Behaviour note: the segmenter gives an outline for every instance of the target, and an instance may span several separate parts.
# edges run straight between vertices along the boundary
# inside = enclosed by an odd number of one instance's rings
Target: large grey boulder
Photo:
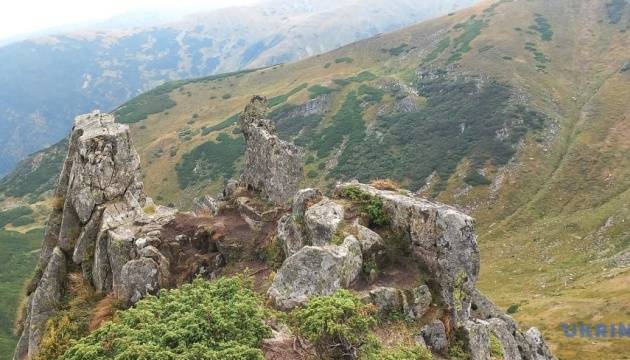
[[[304,216],[304,222],[309,235],[311,244],[317,246],[322,246],[330,243],[344,217],[344,210],[343,206],[327,198],[325,198],[305,211]]]
[[[383,207],[391,220],[390,226],[395,230],[406,235],[409,240],[409,248],[414,257],[422,264],[437,281],[440,288],[442,298],[451,309],[452,315],[456,320],[467,320],[470,315],[470,299],[468,294],[472,292],[479,273],[480,258],[474,226],[474,219],[450,206],[433,202],[396,191],[380,190],[369,185],[353,182],[338,185],[336,191],[341,196],[343,188],[354,187],[368,194],[379,198],[383,203]]]
[[[303,176],[303,151],[298,147],[282,140],[276,135],[276,131],[272,122],[265,118],[268,110],[268,106],[266,98],[258,96],[254,96],[238,120],[246,141],[245,162],[244,170],[241,176],[241,182],[245,184],[250,188],[261,192],[264,197],[279,205],[288,205],[299,188],[299,183]]]
[[[331,245],[323,246],[306,246],[293,255],[286,259],[276,275],[267,293],[267,294],[277,308],[287,310],[299,305],[306,303],[311,296],[332,294],[339,289],[346,288],[356,279],[360,272],[362,264],[361,250],[358,241],[352,236],[348,236],[340,246]]]

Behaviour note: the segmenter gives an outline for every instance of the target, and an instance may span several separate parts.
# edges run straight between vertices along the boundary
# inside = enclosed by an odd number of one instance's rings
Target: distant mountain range
[[[447,0],[438,2],[418,0],[317,0],[281,1],[271,0],[252,7],[229,8],[186,17],[181,21],[155,26],[103,30],[102,24],[96,24],[95,29],[36,38],[6,45],[0,48],[0,141],[0,176],[5,174],[27,155],[58,141],[67,134],[73,117],[77,114],[96,109],[111,110],[130,98],[167,80],[195,77],[292,61],[333,49],[348,43],[388,31],[471,4],[475,0]]]

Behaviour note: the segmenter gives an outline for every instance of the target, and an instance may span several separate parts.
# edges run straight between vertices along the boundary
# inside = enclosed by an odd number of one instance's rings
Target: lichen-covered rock
[[[439,354],[446,354],[448,349],[448,340],[445,328],[443,323],[438,320],[434,320],[434,321],[424,326],[421,330],[421,334],[428,348],[433,352]]]
[[[549,349],[540,332],[537,328],[533,327],[525,332],[524,337],[526,344],[521,343],[520,345],[523,347],[522,355],[524,359],[529,360],[554,360],[556,359],[553,355]]]
[[[135,303],[141,299],[146,295],[150,293],[155,293],[158,289],[158,274],[159,270],[158,265],[153,259],[143,257],[137,260],[131,260],[124,265],[121,271],[121,282],[118,289],[119,293],[118,299],[126,304]]]
[[[429,310],[432,300],[432,296],[427,285],[421,285],[421,286],[408,290],[402,292],[402,309],[405,316],[411,319],[419,319]]]
[[[375,305],[379,312],[384,313],[389,313],[401,310],[402,304],[402,300],[400,292],[398,289],[390,287],[378,287],[373,289],[369,293],[371,303]]]
[[[292,211],[293,217],[298,219],[303,218],[308,207],[318,202],[323,198],[323,195],[319,189],[308,188],[306,189],[302,189],[297,192],[293,199],[292,206]]]
[[[496,318],[492,318],[487,321],[489,328],[499,341],[503,350],[504,357],[503,355],[504,360],[521,360],[522,358],[518,346],[518,344],[513,334],[510,330],[509,326],[504,320]]]
[[[305,211],[304,216],[304,222],[312,245],[319,246],[326,245],[330,243],[344,217],[344,207],[329,199],[325,198]]]
[[[38,351],[38,348],[44,333],[46,323],[60,305],[63,293],[63,285],[66,273],[66,257],[60,248],[56,246],[53,250],[49,258],[48,263],[35,290],[30,296],[28,301],[27,318],[24,325],[24,329],[13,359],[34,358]]]
[[[428,311],[431,305],[432,297],[430,292],[426,284],[409,290],[403,290],[391,287],[377,287],[369,291],[369,300],[380,312],[385,314],[390,313],[400,313],[410,319],[419,319]]]
[[[294,217],[290,214],[286,214],[278,221],[277,232],[277,238],[283,250],[286,257],[289,257],[297,252],[305,246],[305,236],[300,226],[294,222]]]
[[[478,277],[480,259],[474,227],[474,219],[447,205],[432,202],[395,191],[380,190],[371,186],[354,182],[337,185],[337,193],[342,195],[342,190],[352,186],[366,193],[379,198],[383,203],[383,207],[391,220],[391,226],[394,230],[403,234],[409,239],[409,248],[414,256],[429,272],[436,279],[440,289],[443,300],[450,306],[453,318],[458,321],[468,319],[470,311],[470,299],[468,295],[473,291],[475,283]]]
[[[361,246],[362,252],[365,259],[371,259],[380,258],[382,254],[381,253],[384,248],[384,244],[383,240],[379,234],[368,228],[358,223],[354,223],[354,227],[356,234],[356,236]]]
[[[246,140],[245,167],[241,177],[241,182],[251,188],[261,192],[269,200],[279,205],[289,205],[294,195],[299,188],[299,183],[303,176],[303,151],[294,145],[278,138],[273,122],[265,118],[268,109],[267,100],[259,96],[254,96],[238,120]]]
[[[491,360],[490,345],[490,334],[488,326],[488,323],[482,320],[466,320],[462,326],[462,332],[466,339],[467,349],[471,360]]]
[[[285,260],[275,277],[267,293],[276,307],[286,310],[305,303],[309,297],[319,295],[330,295],[339,289],[348,287],[356,278],[360,272],[362,264],[361,251],[358,241],[352,236],[348,236],[340,246],[331,245],[323,246],[307,246]]]

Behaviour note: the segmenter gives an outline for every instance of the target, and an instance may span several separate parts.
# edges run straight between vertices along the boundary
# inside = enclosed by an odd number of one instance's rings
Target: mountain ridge
[[[629,170],[627,137],[628,71],[623,70],[630,58],[626,33],[630,17],[627,6],[611,16],[609,2],[571,1],[504,1],[483,3],[455,14],[363,41],[302,61],[206,81],[182,82],[166,94],[175,105],[155,112],[153,106],[139,107],[131,128],[142,163],[146,190],[159,202],[187,207],[197,195],[217,192],[242,164],[240,156],[213,158],[213,154],[241,154],[240,132],[234,117],[253,92],[268,95],[273,106],[270,114],[281,136],[306,146],[306,184],[326,188],[347,177],[395,177],[406,186],[414,182],[423,194],[473,213],[478,223],[482,264],[479,286],[503,307],[516,309],[515,318],[526,325],[539,325],[555,352],[564,357],[598,358],[626,352],[623,341],[564,337],[560,323],[601,321],[609,323],[623,318],[630,300],[622,284],[628,281]],[[151,104],[154,95],[137,97],[135,104]],[[390,162],[396,170],[413,169],[406,173],[389,172]],[[369,149],[344,153],[344,149]],[[422,136],[429,132],[436,140]]]

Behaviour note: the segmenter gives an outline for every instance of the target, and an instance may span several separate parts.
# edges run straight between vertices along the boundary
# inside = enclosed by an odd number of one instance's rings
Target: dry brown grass
[[[400,190],[400,186],[398,183],[391,179],[376,179],[371,182],[371,186],[372,186],[377,189],[382,190],[396,191]]]
[[[55,196],[51,198],[50,203],[52,209],[55,210],[60,210],[63,208],[65,200],[64,197],[59,196]]]
[[[68,290],[71,295],[70,305],[88,303],[94,299],[95,294],[94,290],[87,280],[83,276],[80,272],[76,272],[68,274]]]
[[[112,320],[115,312],[118,308],[118,302],[113,294],[109,294],[98,302],[95,305],[90,318],[89,327],[89,331],[91,332],[96,330],[106,322]]]

